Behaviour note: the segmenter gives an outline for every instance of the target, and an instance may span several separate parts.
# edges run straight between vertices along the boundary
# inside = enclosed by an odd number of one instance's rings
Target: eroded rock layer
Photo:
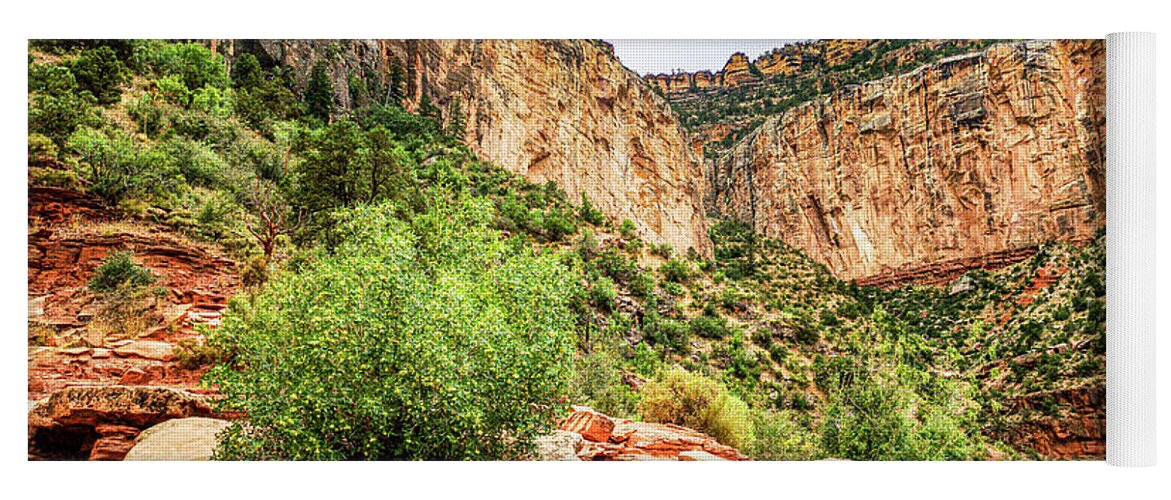
[[[318,60],[329,63],[339,103],[345,108],[360,103],[360,96],[350,94],[347,79],[355,75],[387,75],[400,68],[406,80],[404,106],[414,111],[427,102],[448,116],[457,105],[465,117],[465,141],[482,157],[534,182],[553,181],[577,202],[583,193],[603,212],[619,221],[629,218],[638,226],[641,237],[651,243],[669,243],[679,251],[692,247],[707,255],[710,249],[702,207],[704,177],[675,116],[666,101],[616,59],[608,43],[580,40],[538,41],[534,40],[280,40],[219,42],[217,49],[230,55],[245,51],[261,54],[262,62],[293,68],[302,82]]]
[[[901,284],[923,269],[979,260],[988,255],[1011,255],[1049,240],[1083,241],[1092,237],[1105,222],[1104,157],[1104,48],[1101,41],[1039,41],[997,44],[982,52],[949,58],[908,73],[853,86],[772,117],[738,143],[717,162],[712,177],[715,208],[725,215],[751,221],[758,231],[780,238],[825,265],[840,278],[865,282]]]

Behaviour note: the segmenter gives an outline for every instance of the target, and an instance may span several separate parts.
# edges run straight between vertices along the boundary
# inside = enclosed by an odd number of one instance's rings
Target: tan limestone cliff
[[[851,86],[768,119],[717,161],[711,178],[716,211],[753,222],[758,231],[781,239],[822,263],[843,279],[895,284],[925,268],[947,269],[988,256],[1011,254],[1053,239],[1080,241],[1090,239],[1104,223],[1104,47],[1100,41],[1037,41],[994,45],[982,52],[949,58],[905,74]]]

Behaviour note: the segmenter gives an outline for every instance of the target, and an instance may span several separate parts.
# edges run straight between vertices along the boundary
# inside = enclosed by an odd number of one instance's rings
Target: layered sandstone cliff
[[[752,221],[758,231],[782,239],[823,264],[842,279],[872,280],[955,263],[974,262],[985,256],[1031,248],[1046,240],[1085,240],[1104,225],[1104,47],[1100,41],[1035,41],[997,44],[982,52],[949,58],[905,74],[848,87],[768,119],[717,161],[712,176],[715,209],[726,215]]]
[[[353,77],[386,76],[399,67],[406,78],[404,106],[414,111],[428,101],[446,114],[457,106],[466,118],[465,140],[479,156],[534,182],[553,181],[577,202],[584,193],[593,204],[615,220],[630,219],[638,226],[642,238],[654,244],[668,243],[680,250],[691,247],[707,255],[710,249],[703,212],[704,175],[676,118],[666,101],[616,59],[609,44],[580,40],[539,41],[535,40],[279,40],[219,42],[217,49],[230,55],[246,51],[260,54],[262,62],[292,68],[302,81],[318,61],[325,60],[330,66],[339,103],[348,108],[360,98],[351,94],[347,81]]]

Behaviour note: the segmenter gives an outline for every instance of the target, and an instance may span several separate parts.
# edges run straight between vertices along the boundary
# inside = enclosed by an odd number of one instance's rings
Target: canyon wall
[[[348,81],[356,75],[387,75],[400,68],[405,78],[403,106],[416,111],[427,101],[446,114],[457,105],[465,117],[465,140],[479,156],[534,182],[555,181],[576,203],[584,192],[595,206],[616,220],[632,219],[644,240],[654,244],[668,243],[680,251],[691,247],[708,256],[711,249],[702,203],[705,178],[676,117],[666,101],[616,59],[610,46],[603,42],[580,40],[285,40],[263,41],[215,41],[216,48],[230,57],[245,51],[258,54],[264,64],[291,68],[302,83],[318,60],[329,64],[338,101],[344,109],[354,105],[359,96],[350,95]]]
[[[1089,239],[1105,223],[1104,108],[1104,43],[1102,41],[1037,41],[996,44],[981,52],[944,59],[911,72],[845,88],[767,119],[718,160],[710,176],[715,211],[753,223],[759,232],[782,239],[823,264],[841,278],[875,284],[896,284],[925,270],[976,267],[985,256],[1010,254],[1055,239],[1075,241]]]

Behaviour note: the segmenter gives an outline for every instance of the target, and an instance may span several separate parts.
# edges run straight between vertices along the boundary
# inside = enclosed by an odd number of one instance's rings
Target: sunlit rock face
[[[1105,223],[1104,154],[1104,47],[1101,41],[1041,41],[997,44],[982,52],[949,58],[904,74],[851,86],[768,119],[717,161],[711,175],[714,209],[728,216],[753,221],[758,231],[781,239],[825,265],[840,278],[874,284],[895,284],[979,266],[986,256],[1028,256],[1026,250],[1051,239],[1076,241],[1089,239]]]

